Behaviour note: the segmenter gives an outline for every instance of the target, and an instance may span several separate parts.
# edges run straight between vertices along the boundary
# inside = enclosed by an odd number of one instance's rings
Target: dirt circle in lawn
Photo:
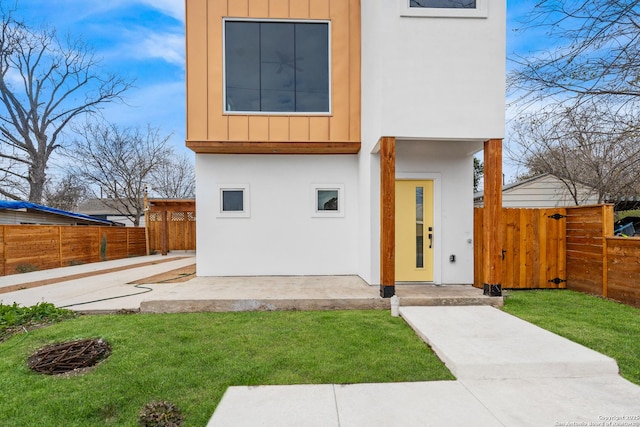
[[[38,350],[28,358],[28,364],[30,369],[39,373],[51,375],[55,375],[73,373],[80,373],[92,367],[109,356],[111,352],[111,347],[106,341],[100,338],[90,338],[48,345]]]

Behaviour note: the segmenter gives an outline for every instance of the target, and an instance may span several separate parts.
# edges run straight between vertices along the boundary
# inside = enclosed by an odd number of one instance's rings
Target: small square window
[[[336,189],[324,190],[326,189],[317,189],[317,211],[338,211],[338,199],[339,191]]]
[[[217,217],[229,217],[234,218],[245,217],[245,218],[250,216],[250,199],[249,184],[229,184],[227,185],[221,185],[217,186],[217,192],[218,196],[216,210],[218,212]]]
[[[312,216],[317,217],[344,217],[344,185],[340,184],[312,184],[313,204],[313,212]]]
[[[244,190],[222,190],[222,212],[240,212],[244,211]]]
[[[451,18],[488,18],[488,4],[489,0],[398,0],[400,3],[400,8],[401,16],[412,17]]]

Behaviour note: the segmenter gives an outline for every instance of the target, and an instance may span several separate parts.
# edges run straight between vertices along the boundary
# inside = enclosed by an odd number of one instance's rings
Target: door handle
[[[428,234],[429,242],[429,249],[431,249],[433,245],[433,233],[430,233]],[[428,228],[429,232],[431,232],[433,231],[433,227],[430,227]]]

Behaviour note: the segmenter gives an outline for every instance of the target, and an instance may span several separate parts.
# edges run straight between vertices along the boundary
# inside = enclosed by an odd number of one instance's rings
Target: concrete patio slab
[[[430,346],[458,379],[547,378],[587,377],[618,374],[618,367],[615,360],[545,330],[509,314],[491,307],[473,306],[475,307],[400,307],[400,314],[407,322]]]

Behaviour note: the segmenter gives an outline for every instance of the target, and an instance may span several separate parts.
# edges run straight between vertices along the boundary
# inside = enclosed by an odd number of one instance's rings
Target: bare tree
[[[172,151],[167,143],[170,136],[161,136],[158,129],[149,126],[145,129],[123,129],[114,124],[88,123],[77,130],[79,137],[67,152],[74,161],[74,173],[89,184],[94,197],[100,197],[105,191],[108,197],[101,199],[105,204],[122,215],[131,219],[135,226],[139,226],[140,219],[144,212],[143,200],[145,187],[154,172],[165,165],[172,156]]]
[[[80,40],[72,39],[60,40],[54,30],[34,30],[15,20],[10,13],[4,12],[0,22],[0,160],[0,178],[6,178],[0,189],[0,195],[13,199],[26,199],[38,203],[42,202],[44,189],[47,178],[47,165],[52,155],[60,146],[61,134],[75,118],[82,115],[95,113],[103,104],[119,100],[124,91],[130,87],[130,83],[116,76],[103,73],[99,70],[99,61],[88,46]],[[28,192],[15,191],[16,185],[20,188],[28,188]]]
[[[522,31],[534,29],[545,31],[545,36],[555,48],[529,56],[511,56],[517,67],[510,77],[510,90],[529,102],[548,100],[550,95],[556,103],[570,101],[570,105],[575,105],[586,98],[596,97],[613,99],[616,104],[632,102],[640,98],[640,82],[637,71],[640,64],[640,2],[625,0],[537,0],[531,10],[528,21],[524,23]]]
[[[530,176],[546,173],[552,174],[561,179],[577,205],[583,202],[581,192],[584,186],[589,186],[597,192],[599,203],[637,194],[638,188],[637,178],[640,174],[640,136],[637,125],[637,115],[631,110],[623,111],[606,103],[590,102],[576,107],[550,106],[543,110],[520,117],[514,129],[514,140],[517,144],[517,148],[510,151],[511,160],[526,168]]]
[[[84,183],[76,176],[70,173],[66,173],[62,178],[54,181],[49,179],[46,184],[43,193],[44,203],[48,206],[59,209],[69,211],[76,211],[80,202],[86,198],[87,193],[87,189]]]
[[[162,164],[151,173],[151,184],[154,193],[158,194],[160,197],[178,199],[186,199],[195,197],[195,173],[192,158],[184,154],[171,158],[168,162]]]

